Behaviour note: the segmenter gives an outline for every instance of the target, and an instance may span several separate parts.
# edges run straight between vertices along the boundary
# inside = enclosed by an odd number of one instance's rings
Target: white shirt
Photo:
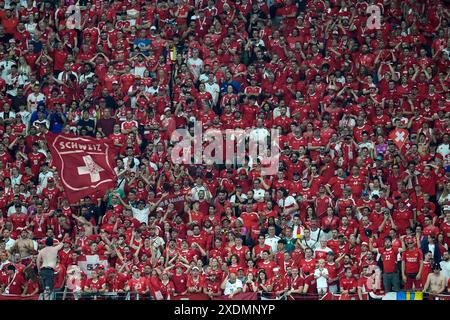
[[[20,185],[20,183],[22,176],[20,173],[17,177],[13,177],[13,176],[10,177],[11,181],[11,184],[13,188],[16,184],[18,184]]]
[[[5,242],[5,250],[9,251],[13,246],[15,242],[15,240],[11,238],[9,238],[8,241]]]
[[[159,88],[160,87],[153,88],[155,87],[151,86],[146,88],[146,92],[152,94],[150,95],[154,95],[158,94]]]
[[[135,66],[134,69],[134,75],[137,76],[144,77],[144,73],[146,69],[147,70],[146,66]]]
[[[320,240],[319,239],[319,234],[322,234],[320,228],[316,228],[318,229],[314,231],[310,230],[310,235],[311,239],[315,240],[316,241]]]
[[[33,112],[37,109],[37,104],[42,101],[45,101],[45,95],[39,92],[36,96],[34,92],[30,94],[29,94],[27,98],[27,101],[30,105],[30,111]]]
[[[147,207],[141,210],[141,209],[136,208],[132,207],[132,209],[133,217],[139,221],[141,223],[149,224],[148,223],[148,217],[150,213],[150,209]]]
[[[215,105],[216,105],[218,101],[220,90],[219,86],[217,83],[213,83],[211,84],[208,82],[206,82],[205,85],[205,90],[211,94],[214,106]]]
[[[273,119],[277,118],[277,117],[281,116],[281,110],[280,112],[281,108],[280,107],[276,107],[275,109],[274,107],[273,114]],[[286,107],[286,111],[287,109],[285,116],[290,117],[290,111],[289,107]]]
[[[5,114],[5,112],[0,112],[0,118],[3,119],[15,118],[16,115],[14,111],[9,111],[8,114]]]
[[[0,61],[0,68],[2,67],[4,68],[1,74],[1,76],[6,82],[7,78],[7,74],[8,75],[10,71],[12,66],[17,64],[14,61],[10,60],[4,60]]]
[[[198,195],[200,191],[204,191],[206,196],[207,189],[203,186],[198,186],[196,185],[192,188],[191,195],[193,201],[197,201],[199,200],[199,196]]]
[[[241,288],[242,290],[242,281],[236,278],[235,283],[230,283],[230,281],[227,281],[226,286],[225,284],[224,294],[227,295],[231,294],[237,291],[237,289]]]
[[[230,203],[236,203],[237,198],[235,194],[233,194],[230,198]],[[242,194],[240,195],[241,199],[246,200],[247,198],[246,194]]]
[[[250,139],[253,141],[258,142],[260,141],[264,143],[267,143],[267,137],[271,135],[270,134],[269,131],[265,128],[256,128],[250,131]]]
[[[88,79],[89,79],[95,76],[96,75],[92,72],[91,72],[87,74],[84,74],[80,75],[79,79],[78,80],[79,83],[81,84],[88,81]]]
[[[293,196],[289,196],[284,199],[280,199],[278,202],[278,206],[281,208],[286,209],[288,209],[294,206],[296,202],[296,201]]]
[[[263,198],[265,194],[265,190],[261,188],[259,189],[253,189],[254,195],[253,199],[254,198],[257,202],[258,200]]]
[[[6,83],[12,87],[11,89],[7,89],[7,93],[11,95],[12,96],[16,96],[17,94],[17,90],[18,86],[22,86],[26,84],[28,81],[28,77],[25,75],[20,75],[14,76],[10,74],[7,75]]]
[[[136,172],[139,166],[140,162],[135,156],[134,158],[133,156],[134,164],[133,168],[129,168],[129,165],[130,161],[128,157],[126,157],[123,159],[124,167],[126,168],[130,171],[132,172]]]
[[[47,184],[48,178],[53,177],[53,173],[51,171],[47,171],[46,173],[43,172],[39,173],[39,184],[41,188],[39,193],[42,192],[43,189],[47,187]]]
[[[7,260],[4,262],[0,262],[0,270],[4,268],[4,266],[11,264],[11,261]]]
[[[363,143],[361,142],[358,146],[358,147],[361,151],[363,148],[367,148],[368,150],[372,150],[374,149],[374,145],[373,143],[368,141],[368,142]]]
[[[321,271],[319,268],[315,270],[314,275],[314,276],[316,279],[317,288],[327,288],[328,286],[327,280],[324,275],[328,275],[329,274],[327,269],[325,268],[324,267]]]
[[[449,156],[450,152],[450,145],[448,144],[440,144],[436,150],[436,152],[442,155],[445,160],[448,154]]]
[[[308,240],[302,239],[300,240],[302,244],[303,245],[312,249],[313,250],[314,250],[319,246],[319,242],[311,238]]]
[[[442,270],[443,276],[444,274],[446,281],[445,279],[446,284],[447,282],[450,278],[450,260],[448,261],[444,261],[443,259],[440,263],[440,266]]]
[[[189,69],[196,79],[198,79],[203,68],[203,61],[199,58],[194,59],[193,57],[192,57],[188,59],[187,64],[190,68]]]
[[[10,207],[7,212],[7,217],[10,217],[11,215],[16,213],[16,210],[14,205]],[[22,206],[21,209],[21,213],[27,213],[27,208],[24,206]]]
[[[58,80],[63,82],[67,81],[68,78],[69,80],[69,75],[72,74],[76,79],[78,82],[78,75],[74,72],[70,70],[68,71],[63,71],[58,74]],[[64,80],[63,78],[64,76]]]
[[[264,242],[264,244],[269,245],[271,248],[273,253],[276,253],[277,251],[278,242],[281,238],[277,236],[271,237],[267,236]]]

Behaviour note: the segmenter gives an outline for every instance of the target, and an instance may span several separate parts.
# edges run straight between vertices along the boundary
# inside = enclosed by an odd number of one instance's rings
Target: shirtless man
[[[20,237],[15,241],[14,245],[10,248],[10,253],[13,254],[17,252],[19,253],[21,258],[25,258],[29,257],[33,254],[35,253],[33,241],[28,237],[28,233],[26,229],[22,228],[20,235]]]
[[[45,289],[44,299],[48,300],[53,289],[53,283],[55,268],[56,270],[58,252],[63,246],[62,242],[55,246],[53,246],[54,243],[53,238],[47,238],[45,241],[45,247],[39,251],[37,259],[37,267],[39,272],[42,279],[43,285]]]
[[[440,294],[444,292],[446,286],[444,274],[441,274],[441,269],[440,265],[436,263],[433,267],[433,272],[428,275],[426,283],[424,287],[424,292],[435,294]]]
[[[72,215],[72,219],[73,217],[78,223],[79,227],[83,227],[85,231],[85,235],[87,236],[95,234],[94,233],[94,228],[96,228],[93,224],[84,217],[87,211],[87,208],[82,208],[82,212],[79,216],[75,215]]]

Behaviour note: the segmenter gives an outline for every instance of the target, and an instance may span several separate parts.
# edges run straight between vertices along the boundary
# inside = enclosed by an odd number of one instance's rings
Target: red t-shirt
[[[175,291],[175,293],[182,293],[186,291],[187,289],[188,276],[184,273],[180,274],[182,275],[177,275],[176,273],[174,274],[173,274],[171,279],[174,285]]]
[[[22,294],[22,288],[25,284],[26,282],[24,277],[21,273],[17,272],[16,273],[16,274],[11,277],[5,277],[6,283],[5,282],[6,287],[5,290],[8,289],[9,294],[13,294],[18,295]]]
[[[405,262],[405,273],[407,274],[412,273],[418,273],[420,267],[420,263],[423,259],[423,255],[422,251],[417,248],[412,249],[414,250],[407,250],[402,253],[402,260],[404,264]]]
[[[383,263],[383,271],[384,273],[388,273],[397,272],[397,258],[398,250],[393,247],[389,249],[381,248],[378,249],[382,259]]]
[[[347,279],[349,278],[341,278],[339,282],[340,290],[342,291],[347,290],[347,291],[357,287],[357,280],[353,278]]]

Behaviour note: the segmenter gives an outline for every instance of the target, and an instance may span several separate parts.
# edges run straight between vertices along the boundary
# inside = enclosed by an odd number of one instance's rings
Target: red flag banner
[[[235,295],[231,299],[227,296],[225,295],[212,298],[212,300],[258,300],[258,294],[255,292],[243,292]]]
[[[359,300],[359,298],[358,294],[334,294],[329,292],[325,294],[320,300]],[[368,300],[368,295],[369,294],[365,293],[361,295],[363,300]]]
[[[428,300],[450,300],[450,295],[436,294],[429,294],[428,296]]]
[[[195,293],[191,294],[183,295],[171,296],[170,299],[173,300],[208,300],[210,299],[208,295],[207,294],[199,293]]]
[[[309,294],[305,295],[299,294],[292,294],[288,296],[287,295],[288,300],[319,300],[320,298],[318,295],[314,294]]]
[[[82,137],[71,135],[49,133],[46,137],[48,141],[48,145],[52,158],[52,163],[57,169],[67,197],[71,203],[76,203],[79,199],[97,192],[104,194],[108,189],[116,187],[116,175],[114,170],[115,162],[114,158],[119,151],[118,147],[114,146],[112,141],[108,139],[98,139],[87,137]]]
[[[403,147],[403,146],[409,139],[409,132],[405,129],[395,129],[390,133],[389,138],[391,141],[392,139],[394,143],[399,149]]]
[[[237,294],[231,299],[224,295],[222,296],[214,297],[211,299],[208,295],[200,293],[183,295],[171,296],[171,300],[254,300],[258,300],[258,294],[254,292],[245,292],[243,293],[239,293]]]

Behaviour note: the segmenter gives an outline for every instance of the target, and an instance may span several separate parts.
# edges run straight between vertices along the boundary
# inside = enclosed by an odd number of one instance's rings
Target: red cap
[[[115,268],[111,267],[107,270],[107,273],[116,273],[117,272]]]

